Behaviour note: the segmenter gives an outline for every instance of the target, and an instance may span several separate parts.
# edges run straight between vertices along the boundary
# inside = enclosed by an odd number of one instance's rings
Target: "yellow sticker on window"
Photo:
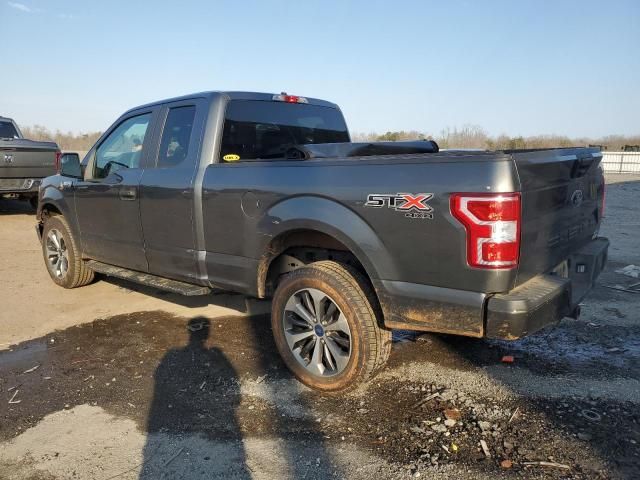
[[[228,154],[223,157],[223,160],[228,161],[236,161],[240,160],[240,156],[236,154]]]

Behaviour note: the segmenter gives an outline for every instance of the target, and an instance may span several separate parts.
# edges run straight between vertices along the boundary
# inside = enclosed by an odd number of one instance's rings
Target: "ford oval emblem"
[[[582,190],[577,190],[572,193],[571,198],[571,202],[574,207],[578,207],[582,204],[584,196],[584,195]]]

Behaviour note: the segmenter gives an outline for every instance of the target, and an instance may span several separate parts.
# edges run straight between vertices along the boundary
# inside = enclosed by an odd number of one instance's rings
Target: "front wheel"
[[[362,275],[350,266],[331,261],[320,261],[291,272],[278,285],[272,302],[272,329],[277,347],[285,363],[299,380],[309,387],[327,392],[337,392],[352,388],[369,378],[384,365],[389,355],[391,346],[391,331],[380,327],[381,320],[379,310],[373,291]]]
[[[76,242],[66,221],[62,216],[54,216],[47,219],[43,228],[42,245],[44,259],[49,273],[53,281],[64,288],[76,288],[90,283],[94,277],[94,272],[85,266]]]

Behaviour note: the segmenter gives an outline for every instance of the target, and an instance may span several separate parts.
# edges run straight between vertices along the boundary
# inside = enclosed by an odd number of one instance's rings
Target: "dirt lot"
[[[390,364],[372,383],[343,398],[325,398],[301,386],[290,376],[274,350],[266,314],[268,304],[229,294],[191,300],[123,283],[102,280],[79,290],[67,291],[55,287],[46,274],[33,228],[34,217],[22,203],[0,201],[0,478],[5,479],[311,478],[640,478],[640,294],[617,290],[640,281],[614,271],[630,264],[640,265],[640,177],[609,178],[607,214],[601,233],[612,240],[609,265],[585,303],[580,321],[566,319],[556,328],[513,343],[396,332]],[[515,363],[501,363],[502,355],[514,355]]]

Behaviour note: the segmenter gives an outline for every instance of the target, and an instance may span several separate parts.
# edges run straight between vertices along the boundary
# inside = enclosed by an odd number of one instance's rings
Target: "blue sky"
[[[125,110],[141,103],[203,90],[249,90],[292,93],[328,99],[341,105],[352,131],[418,130],[436,134],[444,128],[476,123],[492,134],[528,135],[550,133],[580,136],[640,133],[640,0],[578,1],[374,1],[183,1],[0,0],[3,50],[0,86],[0,115],[12,116],[23,125],[42,124],[53,129],[80,131],[104,130]]]

